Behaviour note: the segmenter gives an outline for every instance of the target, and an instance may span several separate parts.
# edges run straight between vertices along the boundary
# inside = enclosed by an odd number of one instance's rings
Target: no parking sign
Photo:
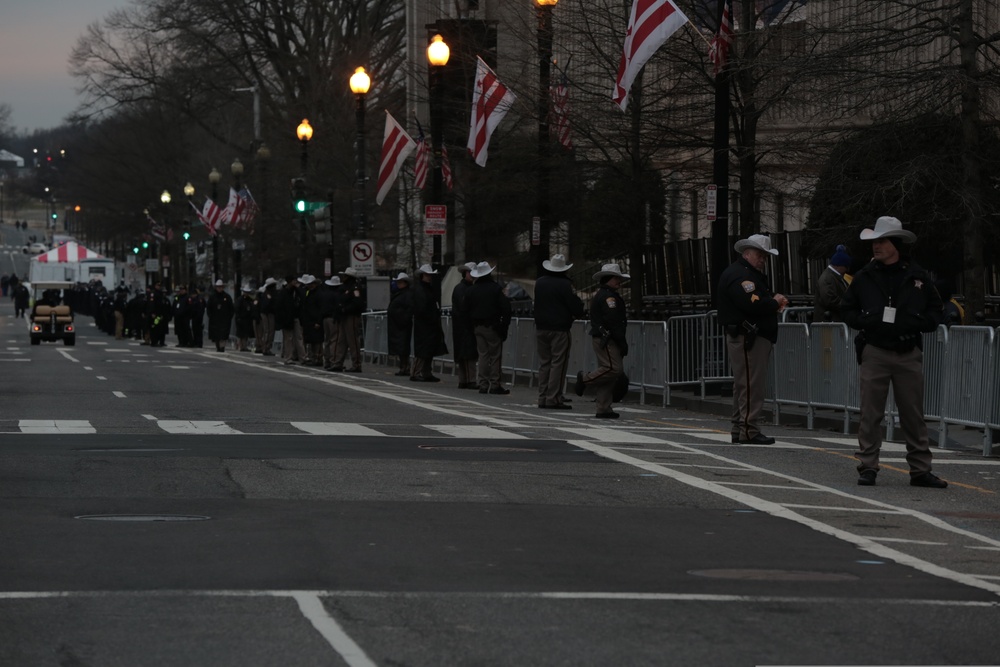
[[[350,264],[357,272],[358,276],[373,276],[375,264],[373,242],[369,240],[352,240],[350,243]]]

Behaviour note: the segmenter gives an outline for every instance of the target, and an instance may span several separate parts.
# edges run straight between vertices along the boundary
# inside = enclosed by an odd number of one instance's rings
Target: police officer
[[[502,345],[506,341],[511,320],[511,308],[509,299],[491,274],[497,268],[484,261],[479,263],[469,272],[474,281],[466,293],[462,306],[462,314],[472,325],[476,340],[478,361],[477,370],[479,393],[506,395],[511,391],[504,386],[501,367]]]
[[[881,423],[891,382],[907,449],[906,459],[910,469],[910,485],[944,489],[948,483],[931,473],[932,454],[929,449],[928,433],[923,413],[922,333],[934,331],[941,322],[943,315],[942,301],[929,274],[909,258],[906,245],[916,240],[915,234],[902,228],[902,223],[894,217],[884,216],[877,219],[874,229],[863,229],[859,239],[872,242],[873,260],[858,272],[842,299],[841,312],[847,325],[862,331],[857,340],[860,368],[860,417],[858,433],[859,446],[858,459],[859,485],[874,487],[878,470],[881,441]]]
[[[539,365],[538,376],[538,407],[545,409],[572,409],[563,396],[563,388],[568,365],[571,346],[570,330],[575,320],[584,317],[584,304],[574,291],[571,282],[566,273],[574,264],[567,264],[565,255],[557,254],[542,262],[544,272],[535,283],[534,314],[537,356]]]
[[[742,255],[722,273],[717,290],[717,306],[719,322],[724,328],[734,381],[733,390],[732,442],[744,444],[773,444],[775,439],[762,433],[758,422],[763,407],[767,369],[772,348],[777,341],[778,327],[778,313],[789,304],[785,295],[772,293],[764,271],[769,255],[778,255],[768,236],[757,234],[736,242],[734,249]]]
[[[590,303],[590,333],[599,368],[587,374],[578,371],[575,392],[579,397],[583,395],[587,386],[593,386],[596,390],[595,405],[595,418],[617,419],[620,415],[611,409],[615,384],[623,372],[623,359],[629,351],[626,338],[627,316],[625,303],[618,290],[622,284],[630,278],[629,274],[623,274],[618,264],[603,264],[602,270],[594,274],[593,278],[600,281],[600,287]]]

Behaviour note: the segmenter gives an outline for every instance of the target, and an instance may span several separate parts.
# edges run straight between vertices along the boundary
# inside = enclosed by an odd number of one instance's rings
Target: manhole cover
[[[821,582],[852,581],[859,580],[857,576],[844,573],[814,572],[806,571],[757,569],[711,569],[709,570],[694,570],[687,573],[697,576],[723,579],[757,581],[817,581]]]
[[[142,522],[165,522],[188,521],[199,521],[208,520],[212,517],[200,515],[162,514],[95,514],[93,515],[84,515],[74,516],[75,519],[99,521]]]
[[[480,452],[484,453],[497,452],[537,452],[537,449],[529,448],[494,446],[458,446],[436,445],[419,445],[418,448],[426,450],[433,450],[459,452]]]

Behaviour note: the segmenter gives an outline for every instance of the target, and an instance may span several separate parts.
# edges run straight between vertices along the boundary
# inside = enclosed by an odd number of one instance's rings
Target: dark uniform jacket
[[[364,312],[365,304],[365,299],[361,291],[361,287],[359,283],[356,279],[347,279],[342,286],[341,291],[341,318],[352,316],[359,316]]]
[[[844,277],[828,266],[820,275],[817,281],[813,317],[813,322],[842,322],[842,317],[840,313],[842,295],[847,291],[848,284]]]
[[[921,333],[934,331],[941,322],[943,315],[942,300],[927,271],[908,259],[903,259],[889,266],[874,260],[856,274],[842,299],[841,313],[848,326],[863,331],[865,342],[883,349],[906,352],[923,345]],[[896,308],[894,323],[885,322],[885,307]]]
[[[561,275],[544,275],[538,278],[535,285],[534,306],[534,317],[536,330],[547,331],[569,331],[574,321],[583,317],[584,313],[584,304],[574,291],[571,282],[567,276]]]
[[[454,353],[456,360],[472,360],[478,358],[478,349],[473,326],[467,315],[465,308],[465,299],[472,286],[472,284],[463,279],[454,288],[452,294],[452,324]]]
[[[475,281],[465,294],[462,310],[473,326],[487,326],[494,329],[502,339],[506,341],[512,314],[509,298],[503,293],[503,288],[489,276],[485,276]]]
[[[207,300],[208,324],[209,339],[213,341],[228,340],[235,309],[232,297],[226,291],[212,291]]]
[[[275,294],[273,304],[273,311],[275,318],[275,328],[282,330],[290,330],[294,329],[295,323],[295,319],[298,318],[301,308],[301,293],[299,289],[288,284]]]
[[[237,338],[247,338],[253,336],[254,304],[255,299],[251,296],[246,294],[241,294],[235,305],[235,325]]]
[[[448,351],[441,322],[441,311],[437,288],[435,284],[418,280],[414,286],[408,289],[413,289],[412,301],[413,305],[413,348],[414,356],[421,358],[429,358],[446,354]]]
[[[410,357],[411,341],[413,334],[413,287],[398,289],[392,295],[387,310],[387,350],[389,354],[402,357]]]
[[[768,340],[773,344],[777,342],[779,305],[768,283],[766,275],[756,269],[741,257],[727,268],[720,277],[717,302],[719,323],[724,327],[740,327],[736,333],[746,333],[742,328],[744,321],[757,328],[756,334]]]
[[[591,301],[590,308],[590,335],[594,337],[602,337],[606,335],[616,344],[623,356],[627,355],[628,347],[626,338],[627,324],[627,316],[625,302],[617,290],[612,289],[606,285],[602,285]]]

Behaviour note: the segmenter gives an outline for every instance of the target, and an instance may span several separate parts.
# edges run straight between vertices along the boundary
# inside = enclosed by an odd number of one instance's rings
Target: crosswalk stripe
[[[74,434],[91,434],[96,433],[96,429],[86,420],[19,420],[19,427],[22,433]]]
[[[173,420],[160,420],[156,423],[160,428],[169,433],[176,434],[235,435],[243,434],[241,432],[228,426],[225,422],[217,421],[195,421]]]
[[[591,441],[613,443],[632,443],[655,444],[664,444],[664,440],[644,435],[627,432],[614,429],[595,427],[582,428],[562,427],[558,429],[573,434]]]
[[[305,432],[316,435],[359,436],[380,436],[385,435],[378,431],[355,423],[311,422],[290,422],[293,427]]]
[[[425,425],[425,428],[431,429],[452,437],[461,438],[496,439],[525,439],[525,437],[519,434],[506,432],[490,427],[478,425]]]

